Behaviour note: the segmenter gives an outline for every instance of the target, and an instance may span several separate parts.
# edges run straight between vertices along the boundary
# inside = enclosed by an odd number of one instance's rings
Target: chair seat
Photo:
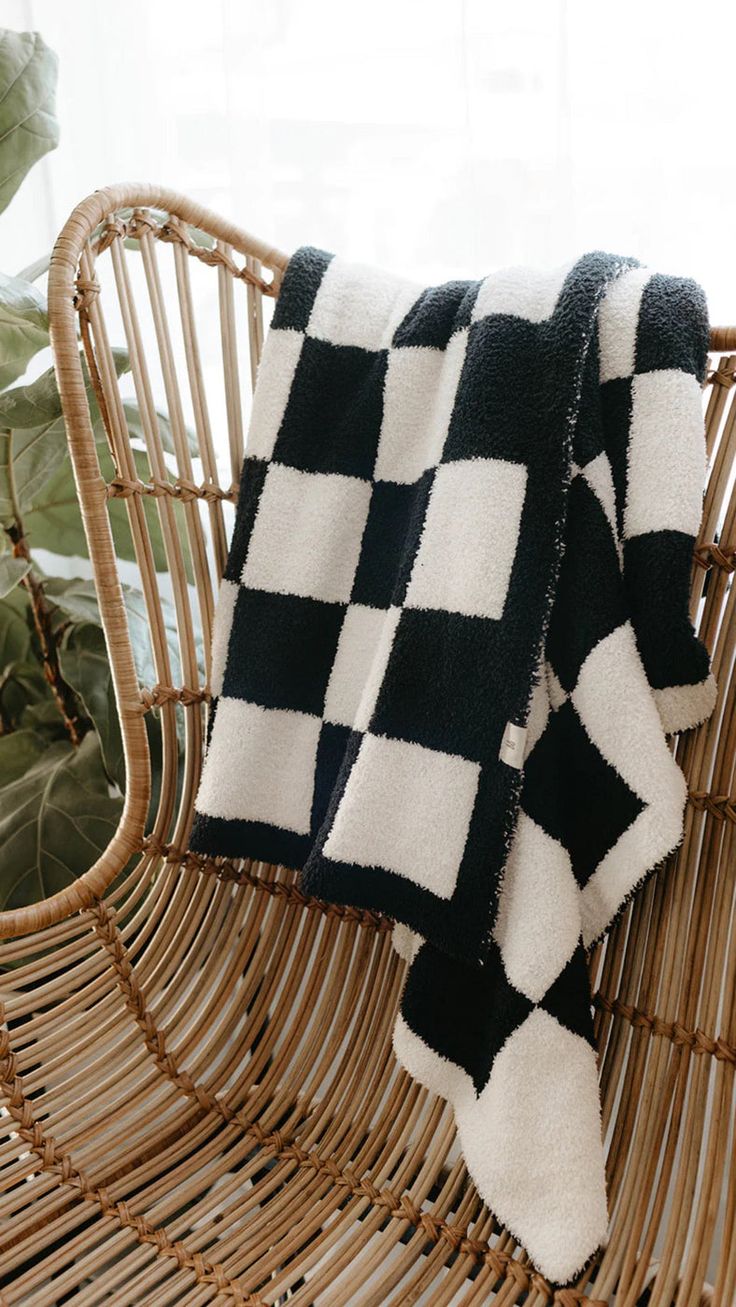
[[[85,1302],[197,1303],[231,1301],[255,1304],[330,1302],[408,1302],[425,1286],[436,1286],[429,1301],[448,1302],[462,1285],[467,1303],[481,1303],[499,1282],[551,1291],[496,1230],[453,1151],[454,1132],[448,1109],[413,1083],[392,1058],[390,1032],[404,966],[391,946],[388,921],[304,898],[292,873],[264,865],[211,863],[195,857],[167,863],[156,855],[140,862],[136,883],[81,912],[56,946],[56,965],[40,991],[13,1005],[3,1081],[9,1104],[5,1146],[16,1154],[8,1179],[15,1201],[3,1265],[12,1278],[7,1303]]]

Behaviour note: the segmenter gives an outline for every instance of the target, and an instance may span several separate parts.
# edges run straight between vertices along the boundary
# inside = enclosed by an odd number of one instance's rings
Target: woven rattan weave
[[[287,257],[179,195],[145,184],[98,191],[76,208],[56,242],[48,294],[55,364],[114,680],[127,761],[127,798],[118,834],[93,867],[71,887],[34,907],[0,914],[3,1019],[0,1029],[0,1263],[6,1304],[127,1304],[368,1305],[593,1304],[732,1307],[736,1298],[736,1161],[734,1155],[736,1036],[734,605],[736,426],[736,333],[718,329],[705,398],[711,466],[702,535],[693,566],[693,614],[712,653],[721,696],[712,720],[676,744],[691,790],[686,839],[676,861],[648,883],[592,962],[612,1213],[610,1244],[574,1290],[554,1292],[480,1203],[456,1151],[451,1114],[397,1068],[389,1039],[403,971],[382,919],[306,899],[284,868],[197,859],[186,848],[201,760],[209,637],[217,582],[225,563],[228,502],[235,498],[250,391],[263,338],[263,299],[276,295]],[[107,511],[113,498],[124,498],[148,617],[157,680],[141,687],[136,674]],[[112,351],[126,346],[147,448],[147,475],[135,460]],[[101,476],[79,352],[80,334],[117,472],[108,485]],[[157,507],[170,579],[158,575],[145,508],[150,498]],[[151,805],[148,718],[160,720],[161,784]],[[164,396],[176,457],[165,456],[156,415]],[[229,470],[219,476],[215,434],[227,429]],[[176,640],[165,627],[164,587],[176,613]]]

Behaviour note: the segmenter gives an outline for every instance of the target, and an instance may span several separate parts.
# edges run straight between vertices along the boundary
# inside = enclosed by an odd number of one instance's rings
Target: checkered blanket
[[[263,352],[244,462],[234,534],[216,611],[207,748],[190,847],[202,853],[252,858],[302,869],[304,890],[325,899],[378,910],[395,919],[394,942],[409,964],[394,1036],[396,1054],[414,1077],[453,1103],[464,1158],[483,1198],[553,1282],[567,1282],[606,1237],[607,1213],[597,1076],[585,949],[607,929],[634,889],[682,840],[685,783],[664,736],[703,721],[715,703],[715,683],[688,614],[690,564],[702,512],[705,454],[701,401],[708,335],[704,296],[693,282],[652,273],[634,261],[594,252],[556,271],[511,268],[485,278],[426,287],[304,247],[289,263]]]

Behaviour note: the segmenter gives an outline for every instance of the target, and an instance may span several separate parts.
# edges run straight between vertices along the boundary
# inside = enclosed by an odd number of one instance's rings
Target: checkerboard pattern
[[[268,858],[303,868],[305,887],[317,894],[393,910],[444,949],[479,957],[489,946],[496,878],[488,869],[503,865],[521,774],[498,757],[506,721],[524,721],[548,581],[556,557],[555,522],[564,505],[566,442],[550,438],[553,422],[543,370],[550,315],[567,282],[567,269],[427,288],[305,248],[289,264],[263,354],[243,471],[236,528],[218,607],[212,689],[215,697],[192,845],[201,851]],[[523,611],[524,622],[504,618]]]
[[[244,462],[235,529],[216,614],[208,742],[190,847],[205,854],[247,856],[301,868],[304,889],[322,898],[377,909],[397,919],[395,943],[411,960],[394,1037],[398,1056],[418,1079],[453,1102],[467,1162],[486,1201],[526,1245],[545,1275],[563,1282],[594,1252],[605,1231],[606,1207],[584,947],[604,931],[635,887],[681,840],[685,787],[664,736],[707,717],[716,696],[708,659],[688,617],[689,568],[701,514],[705,456],[700,398],[708,321],[701,293],[691,281],[659,276],[630,261],[597,252],[557,270],[508,269],[483,280],[426,288],[305,246],[291,258],[264,348]],[[524,1155],[526,1181],[499,1161],[494,1139],[505,1157]]]
[[[691,557],[701,518],[705,460],[701,392],[706,360],[707,320],[698,287],[634,267],[607,285],[591,344],[574,438],[563,544],[544,647],[528,713],[520,808],[500,890],[491,951],[484,968],[446,957],[435,945],[397,925],[395,943],[410,963],[394,1033],[396,1055],[421,1083],[453,1103],[463,1155],[481,1195],[553,1283],[568,1283],[604,1240],[608,1221],[595,1051],[585,948],[607,930],[637,887],[681,841],[685,781],[666,744],[665,732],[685,730],[710,715],[717,692],[706,651],[687,617]]]

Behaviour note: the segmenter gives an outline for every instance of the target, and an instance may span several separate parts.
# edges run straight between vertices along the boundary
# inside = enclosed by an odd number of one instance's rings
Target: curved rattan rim
[[[139,692],[106,505],[106,488],[100,477],[79,350],[74,303],[76,274],[84,245],[105,217],[123,208],[154,207],[176,215],[182,222],[203,230],[241,254],[253,258],[272,273],[272,294],[277,294],[289,256],[176,191],[148,183],[128,183],[99,189],[76,206],[59,234],[51,258],[48,287],[49,314],[54,365],[65,418],[66,430],[110,660],[115,670],[116,698],[123,740],[126,774],[126,791],[123,811],[114,837],[96,862],[69,886],[35,904],[0,913],[0,938],[15,937],[47,928],[75,912],[91,906],[141,848],[150,793],[150,762],[143,716],[123,707],[137,702]]]

